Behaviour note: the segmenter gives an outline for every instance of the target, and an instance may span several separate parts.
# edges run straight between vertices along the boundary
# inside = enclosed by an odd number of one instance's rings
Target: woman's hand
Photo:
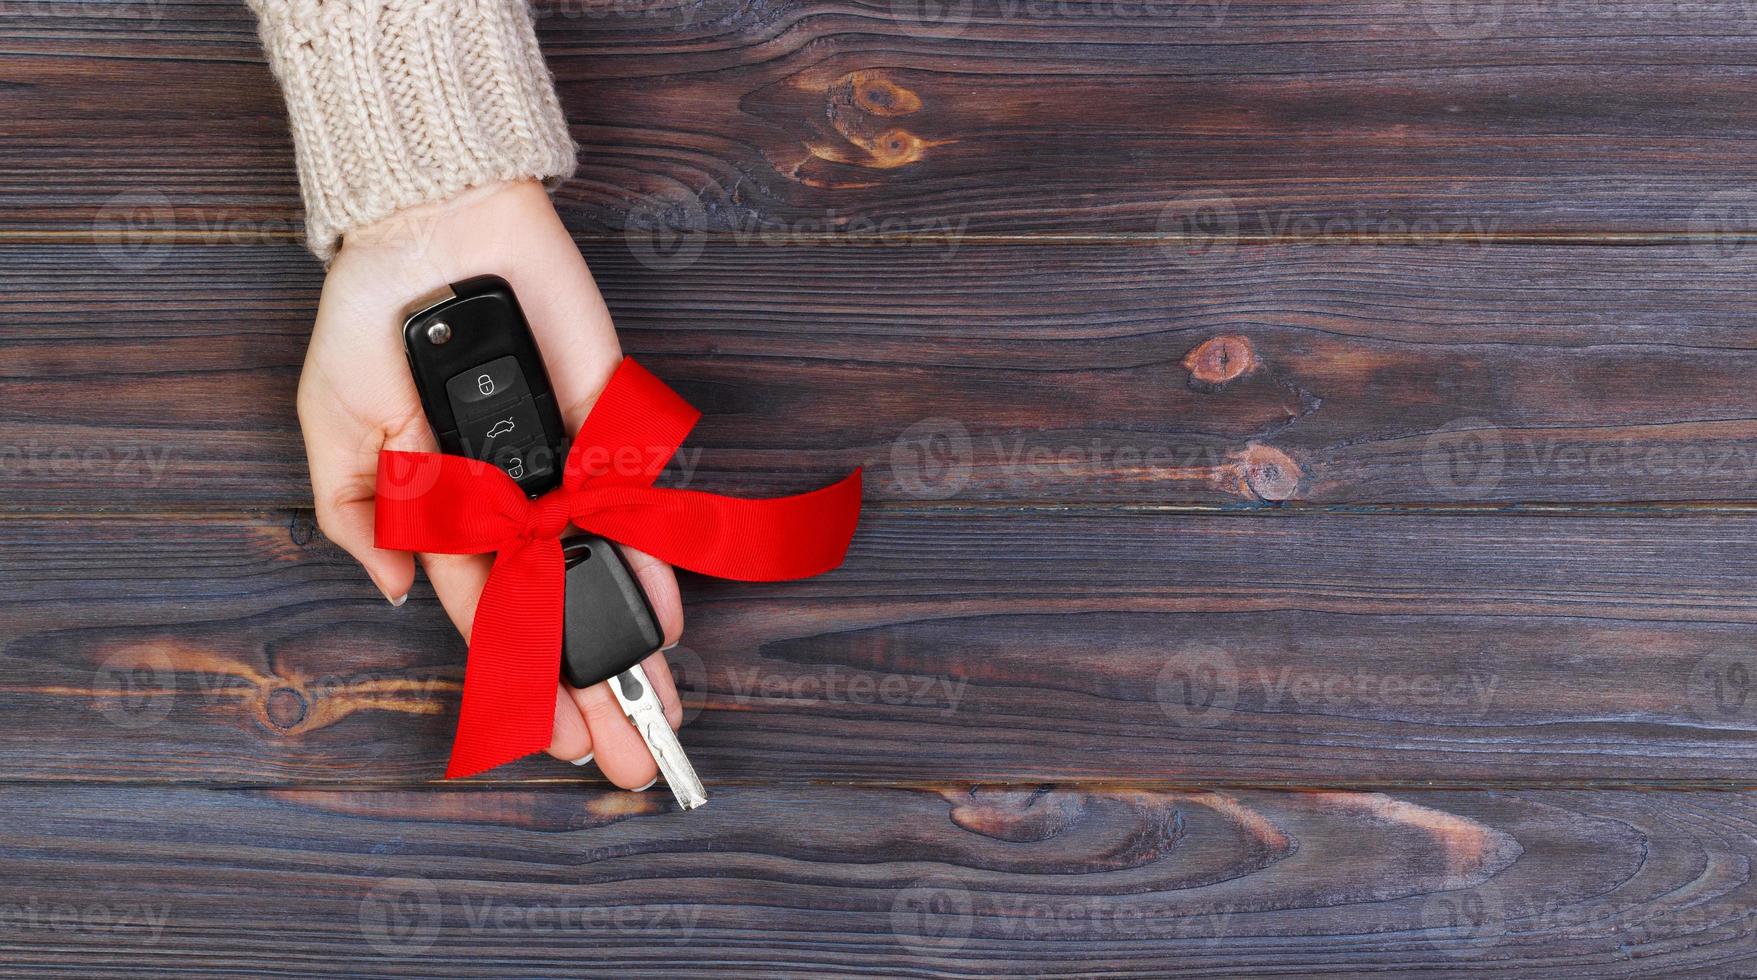
[[[402,605],[414,581],[414,555],[374,548],[374,481],[379,449],[438,451],[402,351],[401,322],[411,302],[454,281],[492,273],[510,281],[540,346],[566,429],[575,432],[622,357],[611,318],[587,267],[540,185],[526,181],[476,189],[445,203],[405,211],[348,235],[326,278],[298,392],[298,405],[321,530],[355,557],[393,605]],[[609,780],[624,788],[645,788],[658,774],[649,752],[604,683],[582,692],[558,683],[552,756],[581,761],[592,755]],[[420,555],[420,559],[443,605],[466,638],[492,563],[489,556]],[[677,582],[669,565],[626,547],[623,551],[659,618],[667,646],[676,642],[683,626]],[[681,707],[664,657],[654,654],[644,665],[675,729],[681,724]]]

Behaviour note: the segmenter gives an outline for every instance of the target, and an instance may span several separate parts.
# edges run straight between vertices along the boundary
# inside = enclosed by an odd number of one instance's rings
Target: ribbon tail
[[[446,776],[450,779],[473,775],[549,747],[552,737],[564,614],[564,561],[558,541],[540,539],[498,552],[478,609],[471,636],[459,723]]]
[[[746,581],[781,581],[815,576],[841,565],[857,526],[861,496],[861,470],[857,470],[841,481],[811,492],[790,497],[755,499],[737,498],[686,490],[643,487],[613,487],[592,496],[574,514],[574,522],[581,528],[642,550],[674,566],[722,578]]]

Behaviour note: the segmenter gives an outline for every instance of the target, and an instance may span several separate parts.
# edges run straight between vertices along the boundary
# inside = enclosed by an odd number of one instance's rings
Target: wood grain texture
[[[757,248],[699,243],[692,260],[663,268],[617,244],[587,249],[628,349],[708,413],[673,468],[672,481],[738,493],[796,492],[863,464],[869,499],[904,501],[1062,501],[1225,506],[1757,500],[1756,246],[1724,260],[1694,248],[1243,248],[1232,263],[1192,272],[1159,249],[1126,247]],[[160,244],[142,252],[41,245],[0,248],[0,277],[16,285],[0,305],[0,509],[305,506],[310,498],[292,400],[321,276],[293,246],[192,248]]]
[[[1176,517],[1067,510],[915,511],[884,508],[867,515],[845,568],[809,582],[753,586],[688,578],[686,645],[673,653],[692,720],[685,741],[704,778],[716,785],[834,780],[1094,780],[1156,785],[1748,784],[1757,753],[1757,519],[1341,516]],[[313,535],[308,520],[143,517],[79,521],[7,519],[0,544],[0,780],[182,781],[211,784],[412,783],[439,777],[455,720],[464,648],[423,585],[404,609],[390,609],[345,556]],[[491,780],[583,780],[594,774],[540,757],[496,772]]]
[[[553,792],[312,792],[5,788],[0,800],[0,942],[7,975],[188,975],[192,969],[252,976],[497,976],[713,973],[738,976],[1178,976],[1359,975],[1364,972],[1630,977],[1743,975],[1751,965],[1757,813],[1750,795],[1655,793],[1234,793],[954,786],[917,790],[818,787],[726,790],[708,808],[683,816],[652,794]]]
[[[1249,0],[956,0],[945,5],[908,0],[644,0],[634,3],[565,0],[538,5],[542,38],[582,149],[582,173],[562,196],[570,223],[584,232],[666,223],[727,233],[820,234],[1238,234],[1276,239],[1415,234],[1464,240],[1501,235],[1620,232],[1676,234],[1757,231],[1750,193],[1757,132],[1749,53],[1756,28],[1747,3],[1625,0],[1588,4],[1480,4],[1442,0],[1284,4]],[[288,236],[296,213],[296,182],[280,104],[243,6],[225,0],[83,4],[14,0],[0,16],[0,115],[10,127],[0,171],[0,227],[101,233],[175,229],[229,242]]]

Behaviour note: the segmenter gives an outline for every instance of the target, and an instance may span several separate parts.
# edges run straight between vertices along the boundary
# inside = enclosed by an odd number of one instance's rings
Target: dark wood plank
[[[1745,262],[1717,262],[1695,248],[1248,248],[1226,266],[1191,272],[1158,248],[976,246],[948,249],[705,246],[682,266],[658,268],[617,244],[587,249],[629,349],[708,412],[672,475],[699,487],[751,493],[798,490],[864,464],[870,500],[1055,500],[1228,506],[1750,500],[1757,496],[1756,246]],[[0,248],[0,320],[0,509],[305,505],[310,496],[291,402],[321,276],[294,247],[153,247],[141,252],[44,245]]]
[[[1417,233],[1468,240],[1507,233],[1755,231],[1751,196],[1757,109],[1749,98],[1753,25],[1745,4],[1627,0],[1589,4],[1191,1],[1159,3],[867,0],[661,0],[632,4],[588,1],[540,6],[542,37],[582,148],[582,172],[562,198],[576,228],[603,231],[660,220],[720,231],[807,235],[873,228],[905,233],[1175,234],[1221,227],[1270,238]],[[177,228],[227,239],[284,234],[297,206],[289,140],[245,9],[232,1],[63,5],[50,0],[14,0],[0,19],[0,114],[9,121],[0,192],[20,202],[0,215],[5,229]],[[1221,202],[1218,227],[1190,211],[1200,201]]]
[[[1420,517],[1372,515],[1175,517],[1068,510],[914,511],[883,508],[868,515],[845,567],[815,581],[760,586],[687,579],[687,644],[675,652],[694,719],[686,740],[699,769],[715,784],[814,780],[1071,779],[1327,786],[1577,782],[1745,785],[1757,756],[1757,518]],[[342,553],[311,535],[308,519],[208,521],[145,517],[74,521],[9,518],[0,537],[0,780],[82,779],[256,784],[417,782],[439,777],[454,721],[464,649],[423,586],[406,608],[390,609]],[[492,779],[584,780],[593,774],[541,758],[498,771]]]
[[[238,791],[8,787],[0,793],[0,941],[9,973],[58,976],[191,975],[497,976],[713,973],[736,976],[1224,976],[1501,973],[1571,977],[1732,976],[1751,970],[1756,811],[1751,795],[1724,793],[1229,793],[944,786],[915,790],[830,787],[725,790],[708,808],[683,816],[654,794]]]

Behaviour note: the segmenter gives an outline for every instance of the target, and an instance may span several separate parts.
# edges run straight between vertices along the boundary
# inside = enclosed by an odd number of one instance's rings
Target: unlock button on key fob
[[[555,462],[553,451],[544,443],[535,443],[522,446],[511,446],[498,450],[490,459],[516,481],[548,476],[552,473]]]

